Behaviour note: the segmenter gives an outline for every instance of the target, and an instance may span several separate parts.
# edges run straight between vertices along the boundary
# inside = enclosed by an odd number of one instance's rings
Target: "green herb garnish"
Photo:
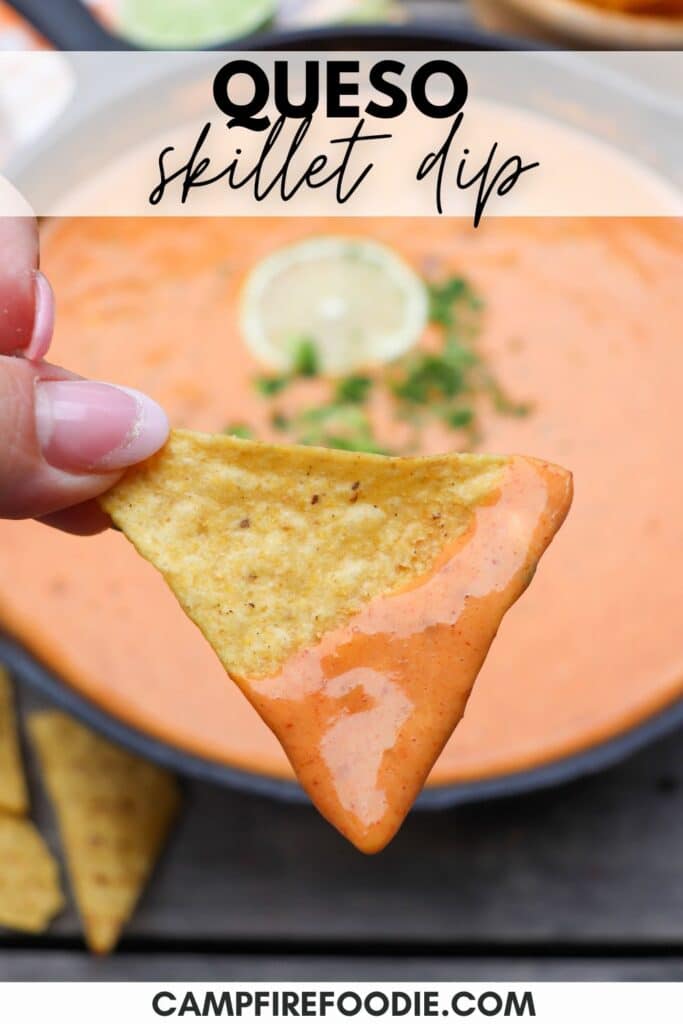
[[[302,377],[315,377],[319,372],[319,356],[314,341],[308,338],[304,338],[295,340],[292,351],[292,371],[294,375]]]
[[[432,323],[439,324],[445,327],[450,327],[455,324],[459,306],[465,305],[471,311],[476,312],[483,308],[483,304],[466,280],[459,276],[453,276],[441,282],[432,283],[428,286],[429,308],[429,318]]]
[[[448,409],[444,411],[442,418],[445,423],[453,429],[460,429],[470,426],[474,420],[474,409],[467,407],[456,409]]]
[[[332,402],[326,405],[305,409],[294,418],[292,432],[297,443],[361,452],[389,454],[381,445],[375,435],[369,418],[357,404]]]
[[[257,391],[265,397],[272,397],[279,394],[287,387],[290,382],[290,377],[283,375],[281,376],[262,376],[255,379],[254,384]]]
[[[392,454],[389,450],[382,447],[371,434],[370,436],[358,436],[354,438],[347,438],[331,436],[326,436],[324,440],[324,446],[335,449],[372,454],[380,454],[387,455]]]
[[[355,405],[334,403],[302,410],[293,420],[293,425],[307,432],[305,436],[315,438],[309,443],[320,443],[319,439],[325,431],[347,435],[367,433],[370,429],[370,421],[364,412]]]
[[[413,351],[390,365],[381,375],[357,373],[326,381],[327,398],[288,415],[271,406],[270,423],[272,428],[296,443],[366,453],[395,454],[379,442],[365,407],[374,388],[382,398],[392,398],[396,419],[410,427],[410,441],[401,448],[402,453],[421,450],[421,429],[437,420],[454,432],[465,432],[466,445],[472,449],[479,443],[478,410],[486,398],[500,415],[525,416],[532,410],[529,404],[511,399],[502,389],[476,348],[483,302],[465,278],[456,275],[428,284],[430,322],[439,330],[440,343],[428,351]],[[291,369],[285,374],[261,375],[254,380],[254,388],[267,401],[273,400],[300,379],[319,377],[321,362],[314,338],[302,337],[293,340],[291,346]],[[238,437],[253,437],[250,427],[237,423],[224,431]]]
[[[356,403],[361,404],[366,401],[372,388],[373,382],[370,377],[359,375],[351,375],[338,381],[336,385],[335,394],[335,400],[339,403]]]
[[[280,432],[284,432],[288,429],[290,421],[284,414],[276,410],[271,416],[270,422],[274,429]]]
[[[237,423],[225,427],[222,432],[227,435],[242,439],[254,439],[254,434],[252,430],[247,424]]]
[[[464,389],[464,379],[461,370],[441,355],[426,353],[417,356],[407,368],[406,376],[394,383],[393,388],[394,393],[399,399],[417,404],[426,404],[436,396],[454,397]]]
[[[489,375],[486,379],[485,386],[493,402],[494,407],[497,412],[503,415],[521,418],[526,416],[531,412],[533,407],[531,403],[515,401],[508,396],[497,381]]]

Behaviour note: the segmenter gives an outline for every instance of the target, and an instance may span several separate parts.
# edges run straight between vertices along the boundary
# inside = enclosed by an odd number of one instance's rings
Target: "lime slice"
[[[246,35],[260,27],[274,16],[277,8],[277,0],[121,0],[118,13],[118,30],[131,40],[143,46],[165,48],[191,48],[216,44]]]
[[[256,266],[246,281],[243,292],[241,324],[246,344],[259,360],[280,371],[290,370],[297,348],[304,341],[314,346],[321,371],[335,375],[395,359],[417,344],[427,321],[428,303],[425,285],[407,264],[385,246],[366,240],[336,237],[318,237],[276,251]]]

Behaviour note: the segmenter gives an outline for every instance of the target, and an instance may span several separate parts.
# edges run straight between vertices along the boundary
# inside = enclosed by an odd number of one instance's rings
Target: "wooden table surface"
[[[372,859],[357,853],[307,806],[292,806],[194,782],[185,783],[185,811],[117,953],[104,961],[84,953],[78,919],[71,903],[45,936],[23,938],[0,932],[0,980],[169,980],[326,980],[620,979],[683,979],[683,732],[670,736],[605,773],[534,795],[437,812],[414,812],[391,847]],[[34,763],[27,749],[35,817],[54,851],[60,850],[53,819]],[[19,694],[22,716],[39,702],[23,689]]]

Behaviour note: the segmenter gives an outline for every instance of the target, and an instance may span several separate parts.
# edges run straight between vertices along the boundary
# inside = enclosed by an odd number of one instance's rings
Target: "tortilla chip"
[[[0,926],[35,933],[44,931],[53,917],[63,908],[64,901],[60,886],[58,865],[33,823],[13,817],[0,815]]]
[[[396,831],[464,710],[473,682],[505,611],[523,591],[543,550],[564,518],[572,494],[568,472],[531,459],[464,454],[395,458],[297,446],[279,446],[175,430],[164,450],[129,472],[100,502],[141,553],[161,571],[183,607],[210,642],[224,666],[280,740],[304,788],[327,819],[364,851],[379,850]],[[445,593],[441,582],[444,556],[466,543],[472,532],[476,540],[462,574],[450,572]],[[465,608],[457,622],[453,610],[480,596],[481,580],[488,580],[493,602],[477,624]],[[439,576],[441,610],[425,607],[425,579]],[[499,575],[514,561],[516,570],[499,586]],[[487,507],[488,535],[476,524]]]
[[[249,678],[268,677],[294,652],[314,642],[376,597],[429,569],[446,542],[464,532],[470,521],[469,508],[495,490],[505,458],[467,455],[412,459],[400,459],[300,446],[280,446],[176,430],[161,453],[130,472],[100,502],[145,558],[159,568],[189,616],[197,623],[230,673]]]
[[[29,717],[29,732],[38,752],[48,790],[56,811],[75,898],[83,921],[87,943],[94,952],[105,954],[114,947],[125,924],[130,917],[161,850],[179,806],[179,794],[175,780],[165,771],[121,750],[62,713],[49,711],[35,713]]]
[[[23,770],[11,683],[5,670],[0,665],[0,811],[20,816],[28,814],[29,804],[28,790]]]

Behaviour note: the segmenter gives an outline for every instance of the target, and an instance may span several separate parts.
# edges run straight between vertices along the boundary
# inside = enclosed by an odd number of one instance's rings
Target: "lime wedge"
[[[395,359],[415,345],[423,332],[427,320],[428,302],[425,285],[409,266],[387,247],[371,241],[337,237],[318,237],[276,251],[256,266],[248,277],[242,294],[241,325],[245,341],[255,356],[270,367],[282,371],[291,369],[297,347],[306,341],[314,346],[321,371],[335,375]]]
[[[136,44],[153,48],[191,48],[217,44],[246,35],[260,27],[274,16],[277,8],[277,0],[120,0],[118,30]]]

